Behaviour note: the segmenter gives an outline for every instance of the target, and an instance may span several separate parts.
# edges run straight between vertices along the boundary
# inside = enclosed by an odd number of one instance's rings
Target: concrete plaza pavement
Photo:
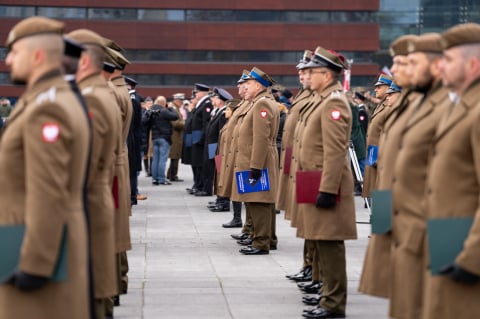
[[[212,201],[215,197],[196,197],[188,194],[184,189],[192,185],[191,169],[181,164],[179,177],[186,181],[165,185],[152,186],[151,180],[142,172],[139,178],[139,192],[148,196],[148,200],[140,201],[133,209],[133,215],[130,220],[131,226],[132,250],[128,252],[129,266],[129,294],[121,296],[121,305],[115,308],[115,319],[200,318],[217,319],[302,318],[301,313],[307,307],[301,303],[302,294],[294,282],[286,279],[284,275],[296,273],[300,269],[302,261],[303,240],[295,237],[295,231],[284,218],[283,212],[277,216],[278,250],[271,251],[269,255],[245,256],[239,253],[240,246],[229,235],[240,232],[240,228],[222,229],[221,224],[231,219],[233,212],[212,213],[206,207],[207,201]],[[358,240],[346,241],[348,286],[347,319],[388,319],[388,305],[386,300],[360,294],[357,290],[370,230],[367,213],[360,198],[356,196]],[[244,221],[245,211],[243,207],[242,217]]]

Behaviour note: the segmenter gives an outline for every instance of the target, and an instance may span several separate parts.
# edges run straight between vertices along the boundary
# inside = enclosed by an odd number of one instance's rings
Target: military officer
[[[179,119],[172,122],[173,131],[172,138],[172,142],[169,155],[170,160],[170,164],[167,172],[167,176],[170,181],[177,182],[182,182],[183,180],[178,178],[178,171],[179,159],[181,158],[183,143],[183,134],[185,122],[180,111],[185,97],[185,93],[177,93],[173,95],[173,100],[172,102],[179,117]]]
[[[235,141],[231,146],[231,151],[236,153],[233,160],[234,166],[234,172],[250,171],[250,180],[254,183],[258,182],[262,174],[262,169],[267,168],[270,182],[270,190],[261,192],[239,193],[236,178],[233,179],[231,200],[240,202],[244,202],[247,210],[252,218],[253,230],[252,244],[241,249],[240,252],[245,255],[253,255],[268,254],[271,248],[276,249],[276,238],[274,238],[274,229],[276,213],[274,205],[276,192],[278,184],[278,156],[276,146],[276,139],[279,121],[279,112],[274,98],[266,89],[272,85],[273,81],[270,76],[259,69],[255,67],[249,72],[249,79],[245,82],[246,88],[245,99],[248,105],[238,113],[239,118],[234,131]]]
[[[115,208],[116,208],[115,219],[116,246],[119,282],[119,289],[120,293],[125,294],[128,288],[128,261],[126,251],[130,250],[131,246],[129,222],[129,216],[131,216],[129,170],[128,151],[126,142],[131,123],[133,110],[130,97],[124,77],[122,75],[122,70],[130,63],[122,54],[120,49],[115,50],[111,48],[118,48],[117,44],[111,40],[104,38],[105,44],[107,48],[105,57],[106,61],[113,64],[115,68],[109,78],[108,82],[114,93],[117,103],[120,108],[122,122],[121,147],[115,163],[114,183],[113,188],[117,194]],[[114,299],[114,304],[119,305],[119,298],[117,295]]]
[[[87,262],[87,236],[86,219],[83,201],[83,190],[87,169],[87,155],[89,151],[89,127],[87,117],[79,101],[62,75],[61,65],[64,48],[62,36],[64,23],[51,19],[37,16],[22,20],[10,30],[5,46],[10,49],[5,62],[10,71],[11,80],[16,84],[26,84],[26,90],[17,102],[2,135],[0,155],[0,184],[3,190],[0,195],[0,202],[3,208],[0,214],[0,225],[24,224],[25,228],[18,267],[0,286],[0,318],[71,318],[86,319],[95,314],[89,313]],[[66,237],[68,274],[65,280],[53,283],[48,279],[53,276],[63,235]]]
[[[191,113],[191,126],[192,130],[191,137],[192,141],[191,150],[191,163],[194,176],[194,184],[191,190],[187,190],[190,194],[194,195],[198,192],[201,192],[201,196],[210,196],[213,194],[207,192],[204,188],[202,168],[203,164],[205,141],[205,129],[210,118],[210,114],[213,109],[213,106],[209,95],[210,87],[200,83],[196,83],[193,93],[198,100],[194,108]]]
[[[386,97],[385,100],[386,104],[388,107],[392,107],[396,102],[400,96],[400,95],[402,91],[401,87],[400,87],[393,82],[392,83],[389,89],[386,93]]]
[[[452,262],[444,267],[441,275],[434,276],[428,271],[426,276],[423,319],[431,319],[456,318],[460,319],[477,317],[480,312],[478,297],[480,293],[480,252],[479,242],[480,234],[479,213],[480,209],[478,200],[480,193],[479,177],[480,168],[478,156],[480,144],[480,128],[478,124],[480,120],[480,105],[479,101],[480,83],[480,24],[469,23],[455,26],[442,33],[441,43],[444,49],[440,70],[443,84],[453,94],[447,110],[443,115],[437,128],[433,143],[433,152],[427,175],[426,190],[427,218],[451,218],[472,217],[473,222],[460,252]],[[454,233],[447,232],[441,235],[450,238]]]
[[[359,285],[359,291],[374,296],[388,298],[390,293],[390,266],[391,234],[373,234],[368,244]],[[394,106],[390,110],[386,118],[390,117],[392,113],[396,109],[395,115],[401,114],[406,108],[414,97],[408,89],[410,86],[410,80],[406,72],[408,61],[408,41],[414,39],[415,35],[406,35],[398,38],[390,45],[390,52],[394,62],[391,69],[395,83],[403,88],[402,95]],[[398,149],[398,135],[396,138],[392,137],[392,142],[389,142],[391,149],[384,151],[381,138],[378,139],[379,151],[378,163],[380,160],[380,154],[384,154],[389,159],[384,159],[384,163],[381,168],[383,176],[379,176],[374,189],[391,189],[393,165]],[[374,126],[373,122],[369,125],[369,129]],[[378,167],[378,175],[380,175],[380,164]],[[386,122],[385,118],[384,128],[385,130]]]
[[[310,69],[310,88],[318,94],[314,106],[306,109],[300,116],[307,118],[298,136],[299,143],[294,156],[298,158],[297,171],[321,171],[321,182],[318,189],[315,203],[308,204],[304,203],[298,204],[298,222],[302,223],[302,227],[297,227],[297,236],[314,242],[316,259],[322,272],[323,285],[322,296],[317,307],[306,311],[302,315],[307,318],[319,318],[344,317],[346,309],[347,285],[345,250],[344,240],[356,239],[355,214],[353,192],[353,178],[350,168],[350,163],[346,155],[349,146],[352,116],[348,101],[338,80],[341,72],[346,68],[344,57],[338,53],[318,46],[311,60],[306,66]],[[301,183],[297,178],[296,183]]]
[[[103,318],[105,313],[104,299],[117,295],[118,289],[116,277],[114,222],[114,208],[112,199],[111,188],[113,180],[114,157],[121,128],[120,124],[121,118],[119,106],[112,106],[112,103],[116,103],[113,93],[105,80],[101,75],[105,51],[104,43],[101,36],[92,31],[84,29],[80,29],[69,33],[67,37],[76,41],[86,48],[80,59],[79,68],[76,75],[76,80],[87,104],[92,122],[92,149],[88,182],[88,200],[91,218],[90,217],[91,237],[90,241],[92,256],[95,299],[98,307],[102,311],[97,311],[97,318]]]
[[[414,110],[409,119],[404,124],[401,135],[401,146],[398,151],[394,165],[392,186],[393,200],[392,235],[392,257],[390,301],[390,317],[395,318],[421,318],[423,301],[422,292],[423,280],[425,269],[423,254],[425,244],[424,240],[426,231],[425,224],[424,198],[425,180],[434,134],[440,118],[445,111],[446,106],[444,102],[448,100],[448,91],[442,86],[439,69],[439,64],[442,51],[440,44],[440,35],[436,33],[426,33],[408,43],[408,62],[407,75],[411,79],[412,89],[422,95],[422,101]]]

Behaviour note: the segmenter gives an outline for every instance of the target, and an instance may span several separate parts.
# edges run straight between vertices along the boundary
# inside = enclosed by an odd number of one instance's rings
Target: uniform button
[[[437,154],[436,149],[433,149],[432,156],[435,156]]]
[[[393,177],[392,179],[392,183],[395,183],[397,181],[396,177]]]
[[[394,210],[394,215],[398,215],[399,211],[398,213],[398,210]]]
[[[394,244],[397,249],[399,247],[399,243],[396,241],[395,240]]]
[[[427,194],[431,194],[432,193],[432,189],[429,187],[427,190]]]

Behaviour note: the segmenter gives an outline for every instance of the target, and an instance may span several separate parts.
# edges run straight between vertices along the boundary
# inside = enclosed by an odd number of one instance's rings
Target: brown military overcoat
[[[235,151],[234,168],[234,172],[250,170],[252,168],[260,169],[267,168],[269,176],[270,186],[270,190],[268,191],[239,194],[235,177],[233,177],[231,200],[241,202],[275,203],[275,198],[278,185],[278,155],[276,145],[276,140],[279,124],[279,111],[275,101],[272,95],[265,91],[261,91],[247,107],[241,110],[237,110],[239,117],[234,133],[235,139],[231,146],[231,151]]]
[[[433,154],[427,177],[427,218],[473,217],[474,221],[462,250],[455,261],[459,266],[480,277],[480,207],[479,203],[480,185],[480,80],[476,80],[467,90],[457,105],[453,106],[451,113],[447,111],[440,121],[435,136]],[[480,304],[478,300],[480,293],[480,282],[469,285],[455,282],[447,276],[440,275],[432,277],[428,271],[426,277],[423,319],[434,319],[454,318],[458,319],[477,318],[480,313]]]
[[[385,103],[386,102],[381,102],[374,111],[371,117],[367,132],[366,140],[367,150],[368,152],[368,146],[379,146],[380,137],[385,121],[390,109]],[[362,197],[371,197],[371,191],[376,188],[377,176],[377,167],[373,166],[365,166],[364,180],[362,193]]]
[[[413,110],[418,102],[420,97],[418,94],[405,91],[390,111],[387,117],[379,143],[378,168],[378,176],[377,189],[382,190],[386,190],[391,189],[394,164],[400,145],[402,132]],[[390,291],[391,269],[391,232],[384,234],[373,234],[368,244],[359,285],[359,291],[368,294],[379,297],[388,297]]]
[[[426,96],[421,105],[408,120],[403,130],[403,135],[394,166],[392,190],[393,199],[392,234],[393,239],[391,264],[390,316],[394,318],[421,318],[423,300],[422,296],[423,290],[418,288],[423,286],[425,267],[424,250],[426,230],[424,196],[427,170],[434,136],[440,117],[444,114],[449,100],[447,90],[438,83]]]
[[[78,84],[87,104],[92,125],[92,135],[91,156],[88,183],[88,201],[90,216],[90,248],[92,259],[95,298],[99,299],[114,296],[118,290],[116,279],[114,217],[114,205],[111,187],[113,180],[113,169],[118,138],[121,133],[120,118],[120,108],[115,105],[116,101],[113,93],[102,76],[98,73],[84,78]]]
[[[172,143],[170,148],[169,157],[171,159],[180,159],[182,154],[183,144],[183,134],[185,123],[183,119],[182,115],[178,108],[175,105],[174,108],[176,111],[179,117],[177,120],[171,122],[173,130],[171,140],[172,138]]]
[[[318,208],[313,204],[298,204],[298,222],[303,221],[303,225],[297,227],[297,236],[310,240],[341,240],[356,239],[357,235],[355,219],[355,212],[353,192],[353,178],[347,153],[349,145],[352,120],[351,110],[340,83],[334,83],[317,95],[317,103],[304,122],[304,128],[302,133],[299,137],[298,166],[299,171],[322,171],[321,182],[318,191],[339,195],[340,199],[333,209],[326,209]]]
[[[288,202],[291,200],[291,192],[289,188],[289,180],[291,176],[289,172],[290,168],[285,169],[285,157],[288,148],[291,156],[293,151],[293,142],[295,127],[297,123],[299,112],[303,105],[308,102],[313,94],[311,90],[302,90],[296,97],[289,110],[285,122],[283,130],[281,148],[279,174],[279,183],[276,201],[276,208],[280,210],[285,210],[285,219],[290,220],[291,218],[291,210],[287,209],[289,206]],[[291,162],[291,157],[287,162]],[[289,173],[285,175],[285,171]]]
[[[74,93],[59,71],[55,70],[44,74],[35,83],[31,83],[14,108],[1,138],[0,151],[0,203],[2,207],[0,214],[0,225],[26,224],[26,228],[18,268],[26,273],[48,277],[52,275],[58,257],[63,231],[67,229],[67,280],[62,282],[48,283],[40,289],[30,292],[23,292],[9,284],[0,285],[0,319],[25,318],[37,318],[41,319],[58,318],[85,319],[89,318],[87,276],[87,235],[83,199],[83,190],[86,173],[89,138],[89,129],[86,115]]]
[[[115,163],[115,171],[114,175],[118,183],[118,207],[115,214],[116,253],[131,250],[131,245],[129,223],[129,217],[131,213],[130,198],[130,185],[128,159],[128,151],[126,143],[132,117],[133,108],[125,81],[121,75],[110,80],[110,87],[113,88],[117,103],[120,108],[122,123],[121,145],[120,152],[117,156]]]

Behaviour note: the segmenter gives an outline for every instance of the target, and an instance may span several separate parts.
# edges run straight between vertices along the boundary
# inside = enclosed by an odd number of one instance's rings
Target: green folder
[[[449,264],[454,262],[459,253],[463,250],[464,242],[468,235],[473,221],[473,217],[466,217],[462,218],[443,218],[429,219],[427,222],[427,234],[429,249],[430,268],[432,275],[438,275],[440,270]]]
[[[10,225],[6,226],[0,226],[0,283],[4,281],[13,271],[17,266],[19,262],[21,249],[25,231],[25,225]],[[52,276],[50,280],[54,282],[65,281],[67,278],[67,230],[65,226],[63,233],[59,256]]]
[[[392,194],[391,190],[373,190],[371,196],[372,200],[371,215],[371,222],[372,234],[386,234],[391,230],[392,226]]]

